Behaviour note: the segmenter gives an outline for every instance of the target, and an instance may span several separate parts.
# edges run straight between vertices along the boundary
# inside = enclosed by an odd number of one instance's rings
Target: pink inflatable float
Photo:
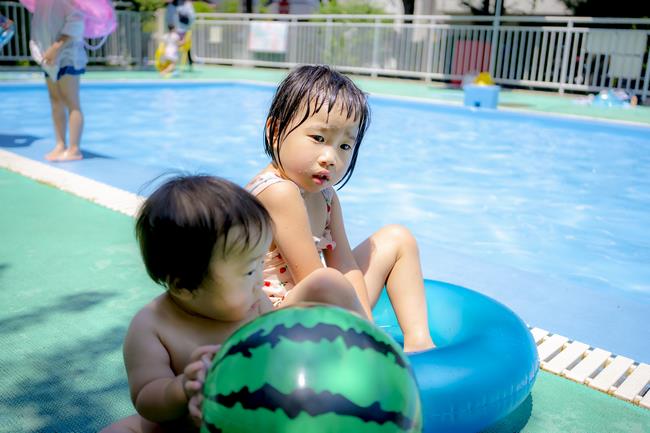
[[[114,9],[110,0],[71,0],[75,6],[77,8],[84,13],[84,38],[98,38],[107,36],[116,29],[117,23]],[[20,3],[27,8],[30,12],[34,12],[36,0],[20,0]]]

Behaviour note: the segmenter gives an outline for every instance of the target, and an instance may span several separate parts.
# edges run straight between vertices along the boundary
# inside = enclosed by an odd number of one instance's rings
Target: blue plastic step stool
[[[500,86],[496,85],[478,85],[470,84],[464,86],[464,105],[467,106],[481,108],[490,108],[494,109],[497,108]]]

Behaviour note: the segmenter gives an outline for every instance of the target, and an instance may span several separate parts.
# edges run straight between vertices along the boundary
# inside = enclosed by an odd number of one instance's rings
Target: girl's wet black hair
[[[325,65],[306,65],[294,69],[283,81],[277,89],[266,120],[266,126],[264,135],[265,151],[273,161],[276,166],[282,167],[279,155],[281,143],[284,138],[322,108],[325,104],[329,114],[337,102],[341,104],[341,110],[347,117],[359,121],[359,128],[350,164],[346,172],[338,184],[344,186],[350,178],[355,167],[359,148],[370,121],[370,112],[366,96],[349,78]],[[304,116],[295,123],[295,117],[302,112]]]
[[[139,212],[135,227],[136,235],[147,272],[153,281],[170,289],[196,290],[207,275],[212,257],[218,253],[220,257],[249,251],[260,243],[271,229],[271,220],[267,211],[257,199],[242,188],[226,180],[206,175],[175,176],[163,184],[147,198]],[[236,226],[239,230],[233,231]]]

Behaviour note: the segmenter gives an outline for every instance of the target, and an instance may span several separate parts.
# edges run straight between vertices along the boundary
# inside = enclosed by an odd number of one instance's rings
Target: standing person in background
[[[84,14],[76,8],[72,0],[37,0],[32,21],[30,47],[34,60],[41,65],[45,73],[51,107],[56,139],[54,149],[44,156],[46,160],[53,161],[68,161],[79,160],[83,158],[80,148],[80,144],[84,123],[84,117],[81,109],[79,92],[80,82],[80,75],[84,73],[88,59],[84,47]],[[70,129],[69,138],[69,146],[66,146],[66,132],[68,120]]]
[[[193,62],[191,51],[192,42],[191,37],[191,28],[196,18],[193,3],[189,0],[177,0],[178,3],[177,8],[177,15],[178,19],[177,28],[178,33],[181,38],[181,42],[183,46],[182,50],[186,51],[190,71],[192,70]]]
[[[165,26],[167,29],[170,25],[176,27],[177,23],[177,0],[165,0],[166,5],[165,8]]]
[[[188,0],[168,0],[166,6],[165,17],[166,25],[168,26],[173,25],[181,39],[181,51],[186,51],[190,70],[192,69],[193,61],[191,54],[191,28],[195,20],[195,11],[192,2]]]

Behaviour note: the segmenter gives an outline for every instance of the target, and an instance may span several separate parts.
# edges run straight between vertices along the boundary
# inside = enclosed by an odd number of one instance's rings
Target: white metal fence
[[[288,68],[304,63],[328,63],[346,72],[447,81],[461,81],[467,74],[489,70],[497,83],[510,86],[582,92],[591,92],[609,88],[624,89],[646,100],[650,95],[650,69],[648,65],[650,30],[650,19],[617,19],[578,17],[543,17],[403,16],[221,14],[199,14],[194,27],[192,53],[195,60],[206,63],[282,67]],[[103,48],[89,56],[93,62],[122,65],[151,63],[157,38],[141,31],[145,15],[136,12],[118,11],[119,26]],[[0,52],[0,61],[29,60],[29,13],[17,3],[0,2],[0,13],[18,23],[17,35]],[[164,32],[164,21],[159,13],[157,37]]]
[[[138,65],[143,63],[143,46],[146,51],[148,35],[142,33],[142,22],[143,14],[129,11],[117,11],[118,25],[117,30],[109,36],[104,45],[98,50],[88,52],[90,63],[98,63],[114,65]],[[23,6],[18,3],[0,2],[0,13],[16,23],[16,33],[9,43],[0,49],[0,61],[27,61],[31,59],[29,48],[30,23],[31,17],[29,12]],[[96,45],[99,40],[90,40],[90,45]]]
[[[589,92],[610,88],[621,88],[647,99],[649,82],[648,53],[650,33],[650,19],[603,19],[579,17],[517,17],[423,16],[269,15],[234,14],[200,14],[195,25],[193,55],[199,61],[210,63],[287,67],[307,63],[328,63],[344,71],[388,76],[417,77],[430,80],[459,81],[468,73],[489,71],[497,83],[511,86]]]

